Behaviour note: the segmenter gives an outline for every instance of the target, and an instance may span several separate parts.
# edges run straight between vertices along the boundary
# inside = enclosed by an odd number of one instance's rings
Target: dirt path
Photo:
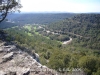
[[[68,43],[72,42],[72,38],[70,38],[70,40],[62,42],[63,46],[65,44],[70,44]]]

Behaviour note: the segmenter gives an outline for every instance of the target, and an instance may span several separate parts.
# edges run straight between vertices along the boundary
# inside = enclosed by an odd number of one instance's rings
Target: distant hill
[[[0,23],[0,29],[11,28],[12,27],[20,25],[18,24],[13,21],[5,21],[4,19],[4,21]]]
[[[53,22],[59,21],[64,19],[67,18],[74,16],[76,14],[68,13],[28,13],[26,14],[15,14],[11,15],[11,19],[15,21],[16,22],[20,23],[21,24],[35,24],[33,23],[40,24],[49,24]],[[10,15],[8,18],[10,19]]]
[[[13,20],[18,17],[22,15],[21,13],[9,13],[6,18],[7,19]]]
[[[56,31],[56,30],[60,31],[60,30],[64,32],[70,32],[84,36],[88,36],[92,33],[90,33],[91,30],[95,30],[100,28],[100,14],[80,14],[78,15],[77,15],[71,18],[67,18],[64,20],[50,24],[48,27],[50,27],[52,29]]]
[[[100,14],[80,14],[78,15],[77,15],[71,18],[67,18],[64,20],[50,24],[48,27],[48,29],[50,29],[56,32],[61,32],[65,34],[68,34],[76,36],[80,36],[88,39],[85,39],[85,46],[90,46],[88,47],[93,48],[100,49],[99,45],[100,47]]]

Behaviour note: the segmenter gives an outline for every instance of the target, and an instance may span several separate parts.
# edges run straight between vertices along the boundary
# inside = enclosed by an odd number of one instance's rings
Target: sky
[[[23,7],[21,8],[21,12],[65,12],[80,13],[100,13],[100,0],[21,0],[21,3]]]

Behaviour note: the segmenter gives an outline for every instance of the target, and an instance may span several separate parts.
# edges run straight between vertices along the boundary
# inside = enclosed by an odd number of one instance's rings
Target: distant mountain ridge
[[[19,24],[14,22],[15,21],[5,21],[4,19],[4,21],[0,23],[0,29],[4,29],[9,28],[16,26],[20,25]]]
[[[74,16],[71,18],[67,18],[64,20],[57,22],[53,22],[55,23],[50,24],[48,28],[50,27],[51,29],[56,30],[60,30],[66,32],[67,31],[68,32],[72,32],[76,34],[83,35],[85,35],[80,33],[82,32],[83,30],[85,34],[87,30],[89,33],[89,30],[93,29],[91,30],[95,29],[100,28],[100,14],[79,14],[75,16]]]
[[[11,15],[11,19],[15,21],[16,22],[20,23],[21,24],[35,24],[33,23],[38,24],[49,24],[53,22],[59,21],[64,19],[67,18],[74,16],[76,14],[70,13],[27,13],[25,14],[17,14]],[[10,16],[7,18],[10,19]],[[17,15],[17,16],[16,17],[16,15]]]

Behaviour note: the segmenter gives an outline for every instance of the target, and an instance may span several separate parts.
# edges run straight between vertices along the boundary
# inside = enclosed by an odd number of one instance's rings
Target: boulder
[[[0,75],[6,75],[6,72],[2,71],[0,71]]]
[[[7,75],[29,75],[30,73],[30,68],[28,68],[17,66],[13,67],[15,66],[12,66],[6,69]]]
[[[0,53],[4,51],[3,50],[0,46]]]
[[[28,68],[19,68],[21,67],[17,68],[20,69],[15,71],[17,71],[17,75],[29,75],[30,73],[30,69]]]
[[[0,46],[3,46],[5,43],[6,42],[0,42]]]
[[[39,56],[36,52],[35,54],[36,58],[34,59],[39,63],[40,63]]]
[[[5,75],[17,75],[16,72],[10,72]]]
[[[11,52],[11,51],[16,49],[16,46],[12,45],[7,45],[9,46],[4,46],[4,50],[7,52]]]
[[[5,62],[12,59],[14,53],[12,52],[10,53],[9,53],[2,57],[3,62]]]

